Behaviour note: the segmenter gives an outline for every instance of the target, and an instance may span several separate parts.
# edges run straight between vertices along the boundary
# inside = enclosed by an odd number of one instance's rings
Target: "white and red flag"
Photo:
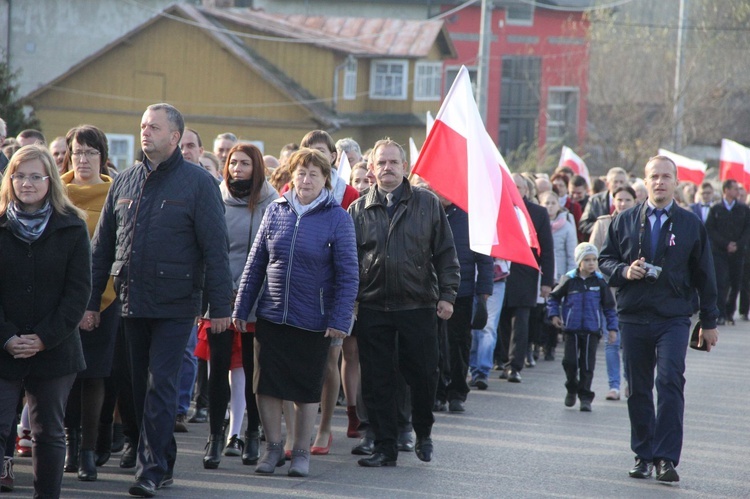
[[[700,187],[704,179],[707,167],[706,163],[683,156],[664,149],[659,149],[657,154],[670,158],[677,165],[677,179],[680,181],[689,181]]]
[[[558,165],[558,167],[566,166],[572,169],[574,173],[583,177],[589,185],[590,183],[590,177],[588,169],[584,161],[570,148],[566,146],[562,146],[561,156]]]
[[[750,176],[750,153],[746,147],[736,142],[726,139],[722,139],[719,170],[719,177],[721,181],[732,179],[742,183],[745,188],[748,189],[748,180]]]
[[[537,264],[531,248],[539,248],[536,233],[522,198],[516,187],[506,163],[484,127],[474,98],[467,68],[462,66],[435,119],[434,124],[421,150],[413,172],[425,180],[438,193],[468,213],[469,223],[470,246],[473,251],[537,268]]]
[[[344,183],[349,184],[351,176],[351,166],[348,159],[348,156],[342,150],[340,160],[337,171],[338,175],[344,182]]]
[[[413,168],[416,163],[417,159],[419,155],[419,151],[412,137],[409,137],[409,157],[410,167]]]

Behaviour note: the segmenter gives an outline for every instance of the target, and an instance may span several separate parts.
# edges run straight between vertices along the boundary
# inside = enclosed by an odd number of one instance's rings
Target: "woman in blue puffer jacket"
[[[330,190],[331,164],[319,151],[304,148],[293,154],[289,161],[292,189],[268,207],[246,263],[240,284],[233,315],[235,326],[244,331],[249,311],[258,296],[255,348],[257,360],[254,381],[261,421],[266,435],[266,451],[256,467],[256,473],[272,473],[276,467],[284,464],[284,452],[281,440],[282,400],[294,401],[296,423],[291,465],[288,472],[289,476],[307,476],[309,469],[309,444],[321,396],[324,370],[331,338],[342,338],[348,334],[359,284],[356,244],[353,221],[335,200]]]

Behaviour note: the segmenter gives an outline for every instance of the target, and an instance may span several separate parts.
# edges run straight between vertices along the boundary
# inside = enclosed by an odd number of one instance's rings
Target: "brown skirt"
[[[255,344],[255,367],[253,383],[254,393],[300,403],[320,403],[327,357],[331,339],[324,336],[325,332],[314,332],[283,324],[278,324],[259,318],[256,323]]]

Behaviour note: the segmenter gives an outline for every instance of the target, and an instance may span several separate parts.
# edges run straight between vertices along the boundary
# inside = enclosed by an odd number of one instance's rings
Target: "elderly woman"
[[[80,325],[80,333],[87,369],[79,373],[68,398],[65,420],[66,426],[66,472],[78,472],[78,479],[84,481],[95,481],[97,477],[95,449],[96,450],[99,421],[105,395],[105,379],[111,374],[116,332],[119,322],[120,304],[116,297],[112,277],[102,298],[100,318],[96,318],[93,313],[87,311]],[[69,129],[65,139],[67,150],[64,163],[71,168],[61,178],[72,203],[87,213],[86,224],[92,238],[112,182],[107,174],[108,144],[105,134],[95,126],[84,125]]]
[[[16,152],[10,162],[0,187],[0,344],[2,348],[0,366],[0,448],[5,448],[5,440],[15,416],[16,405],[22,390],[26,390],[33,441],[33,466],[35,497],[59,497],[63,473],[65,451],[64,414],[68,394],[79,372],[86,368],[78,329],[91,292],[91,262],[89,236],[84,220],[85,214],[68,200],[54,160],[46,148],[30,144]]]
[[[310,440],[322,391],[323,377],[331,339],[345,337],[350,328],[358,284],[358,266],[353,221],[335,200],[330,190],[331,164],[321,152],[304,148],[294,153],[288,161],[293,183],[291,189],[267,209],[244,270],[233,314],[235,327],[244,332],[250,311],[258,296],[255,346],[257,362],[254,375],[255,389],[261,421],[266,435],[266,451],[255,469],[256,473],[271,473],[285,462],[281,432],[282,401],[294,401],[295,428],[289,476],[307,476],[309,470]]]
[[[227,405],[230,402],[229,440],[223,455],[241,455],[243,464],[250,465],[258,463],[260,443],[258,410],[251,383],[245,381],[252,380],[254,364],[253,334],[240,334],[254,332],[256,319],[252,310],[241,318],[248,323],[248,329],[238,330],[233,326],[227,331],[207,331],[207,341],[210,348],[208,386],[210,435],[203,462],[205,469],[214,469],[218,467],[224,447],[224,422]],[[266,209],[278,197],[278,193],[265,178],[265,167],[261,151],[252,144],[242,143],[236,145],[229,151],[223,173],[224,180],[220,185],[229,237],[229,258],[233,281],[233,289],[238,289],[249,251],[259,229]],[[244,441],[239,437],[246,405],[248,420]],[[228,375],[231,375],[231,390]]]

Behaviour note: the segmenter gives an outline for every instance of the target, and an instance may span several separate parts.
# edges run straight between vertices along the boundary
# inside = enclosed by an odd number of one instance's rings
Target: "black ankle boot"
[[[78,479],[81,481],[97,481],[97,473],[95,459],[95,451],[91,450],[81,450],[78,474]]]
[[[249,431],[245,433],[245,447],[241,457],[243,465],[256,465],[260,457],[260,433],[257,431],[253,432]]]
[[[65,472],[77,472],[79,467],[79,455],[80,433],[80,429],[65,428],[65,437],[66,451],[64,469]]]
[[[124,427],[122,423],[114,423],[112,427],[112,440],[111,453],[117,453],[122,451],[124,447],[125,443]]]
[[[112,442],[113,428],[112,424],[104,425],[100,423],[98,431],[95,458],[95,463],[97,467],[102,466],[110,459],[111,455]]]
[[[218,468],[221,459],[221,455],[223,448],[223,442],[224,438],[222,434],[211,434],[206,445],[206,451],[203,460],[203,465],[205,469],[214,469]]]

